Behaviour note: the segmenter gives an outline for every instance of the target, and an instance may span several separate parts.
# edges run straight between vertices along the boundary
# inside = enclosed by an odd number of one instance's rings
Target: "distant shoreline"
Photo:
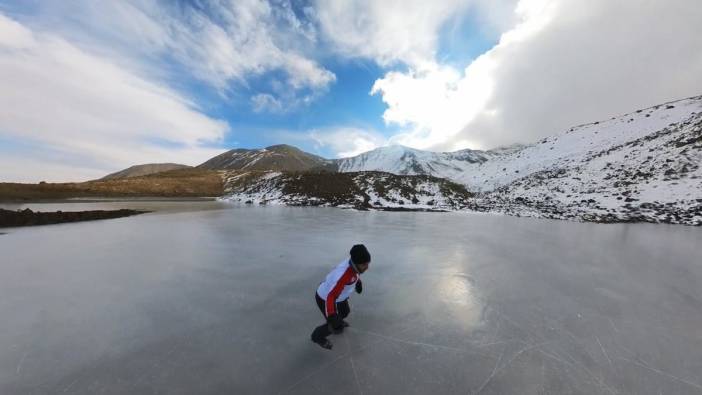
[[[108,199],[185,199],[208,198],[215,196],[220,196],[224,193],[222,176],[215,170],[189,169],[180,169],[144,176],[120,179],[102,180],[73,183],[40,183],[36,184],[8,183],[0,182],[0,202],[7,203],[26,203],[64,201],[68,199],[81,199],[101,201]]]
[[[13,199],[0,199],[0,206],[4,204],[27,204],[82,203],[98,203],[121,202],[188,202],[215,201],[220,197],[215,196],[209,197],[187,197],[189,196],[179,197],[149,196],[120,196],[116,197],[108,196],[101,197],[96,195],[95,197],[81,197],[59,198]]]

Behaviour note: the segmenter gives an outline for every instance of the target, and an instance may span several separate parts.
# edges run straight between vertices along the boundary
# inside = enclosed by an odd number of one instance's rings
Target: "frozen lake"
[[[389,213],[320,208],[241,207],[215,202],[101,202],[28,205],[35,210],[71,210],[130,207],[161,210],[154,213],[120,219],[2,230],[0,237],[0,394],[192,393],[271,394],[566,394],[702,394],[702,228],[641,224],[602,225],[461,213]],[[311,330],[323,320],[313,298],[316,286],[358,241],[367,245],[373,258],[370,270],[363,275],[364,294],[351,296],[350,328],[342,335],[329,337],[336,347],[330,352],[309,341]]]

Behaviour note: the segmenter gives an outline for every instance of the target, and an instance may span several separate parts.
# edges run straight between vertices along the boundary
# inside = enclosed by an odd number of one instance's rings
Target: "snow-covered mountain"
[[[490,191],[507,185],[514,181],[534,173],[578,166],[593,159],[598,153],[612,152],[627,143],[637,141],[667,128],[699,117],[702,112],[702,95],[640,110],[604,121],[596,122],[573,127],[559,134],[541,140],[509,154],[494,157],[469,169],[454,180],[465,184],[472,191]],[[626,168],[635,166],[651,155],[641,152],[629,153],[622,164]],[[674,152],[670,152],[668,159],[674,162],[685,159]]]
[[[382,147],[348,158],[339,159],[335,161],[338,171],[343,172],[374,171],[382,171],[402,175],[431,175],[446,178],[454,178],[475,165],[486,161],[492,155],[488,152],[467,149],[453,152],[433,152],[420,150],[398,145]]]
[[[530,145],[517,145],[485,151],[467,150],[452,152],[429,152],[401,146],[382,147],[353,157],[336,160],[338,171],[382,171],[398,174],[424,174],[449,179],[463,184],[473,191],[491,191],[533,173],[566,166],[586,159],[593,154],[643,137],[661,130],[674,123],[680,123],[702,111],[702,96],[663,104],[603,121],[578,126]],[[631,158],[632,165],[637,161]]]
[[[487,151],[460,151],[452,153],[427,152],[398,146],[384,147],[350,158],[338,160],[339,171],[375,170],[402,174],[426,174],[448,179],[466,186],[468,190],[480,194],[471,204],[474,210],[504,212],[510,214],[588,220],[602,222],[638,221],[695,224],[702,223],[702,95],[655,106],[602,121],[577,126],[529,145],[503,148]]]
[[[547,138],[514,154],[481,164],[475,172],[467,173],[460,181],[468,186],[468,190],[485,191],[476,202],[476,208],[513,214],[587,220],[600,222],[641,221],[702,225],[702,104],[702,96],[656,106],[602,122],[597,122],[572,128],[562,134]]]
[[[368,204],[378,191],[384,192],[394,182],[401,179],[407,196],[413,187],[429,190],[413,180],[414,175],[430,176],[452,181],[477,194],[466,204],[473,210],[533,216],[603,222],[643,221],[702,225],[702,95],[651,107],[602,121],[577,126],[529,145],[507,147],[486,151],[465,150],[445,153],[423,151],[400,146],[382,147],[354,157],[330,161],[319,158],[320,167],[341,173],[325,173],[309,185],[315,186],[301,194],[291,186],[303,182],[294,175],[277,173],[256,174],[246,185],[231,182],[240,174],[231,174],[228,182],[230,198],[249,201],[273,200],[289,204],[307,202],[323,190],[328,204],[337,205],[341,201]],[[267,188],[264,184],[271,186],[278,196],[257,198],[257,191]],[[341,181],[346,173],[356,174],[346,182],[346,188],[335,189]],[[391,173],[400,177],[379,176],[373,172]],[[378,199],[381,205],[388,206],[393,201]],[[348,196],[341,200],[330,197],[335,194]],[[461,203],[446,205],[451,208],[464,207]],[[254,169],[253,164],[242,169]],[[356,195],[347,195],[352,189]]]

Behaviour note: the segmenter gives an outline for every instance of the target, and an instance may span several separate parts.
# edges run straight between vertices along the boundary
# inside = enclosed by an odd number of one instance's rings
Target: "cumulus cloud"
[[[516,7],[516,25],[504,32],[496,46],[476,59],[462,71],[433,61],[427,68],[412,67],[406,72],[390,72],[375,83],[371,93],[379,94],[388,107],[383,117],[387,123],[405,126],[404,132],[394,137],[394,141],[421,148],[444,150],[467,148],[488,148],[516,142],[530,142],[579,123],[592,121],[661,102],[702,93],[702,30],[699,23],[702,18],[702,8],[697,0],[676,0],[656,2],[594,0],[587,2],[571,0],[521,0]]]
[[[405,0],[376,1],[371,0],[340,0],[336,1],[318,1],[316,5],[317,17],[323,30],[338,51],[349,57],[364,57],[376,60],[382,67],[401,62],[414,66],[420,66],[434,57],[439,38],[439,29],[446,21],[467,9],[473,2],[464,0],[443,0],[439,1]]]
[[[32,147],[37,147],[51,154],[55,164],[61,164],[61,168],[85,169],[77,170],[77,174],[92,174],[97,170],[111,171],[137,163],[154,162],[173,162],[196,164],[212,156],[219,151],[207,147],[218,142],[228,129],[227,124],[203,114],[196,104],[165,86],[148,80],[99,56],[88,53],[53,34],[34,31],[0,13],[0,128],[0,136],[7,141],[19,142],[22,153],[14,152],[14,156],[23,156],[43,163],[43,158]],[[37,166],[28,166],[26,172],[18,172],[6,166],[0,167],[0,179],[7,181],[24,177],[22,181],[45,179],[56,180],[64,173],[52,173],[57,168],[45,163],[44,171],[39,172]]]
[[[327,90],[336,79],[334,73],[323,67],[307,53],[312,52],[317,42],[316,26],[293,12],[290,1],[234,0],[211,1],[183,4],[129,0],[97,3],[89,0],[66,1],[48,0],[41,3],[36,15],[32,15],[32,23],[58,33],[92,52],[105,54],[122,62],[132,60],[132,67],[150,67],[152,74],[157,75],[181,66],[190,75],[208,84],[225,97],[252,89],[248,82],[253,77],[265,76],[269,73],[279,73],[276,79],[286,87],[286,98],[281,97],[272,89],[251,94],[268,94],[283,102],[301,102],[300,97],[316,97]],[[183,71],[177,68],[173,74]]]
[[[331,127],[315,128],[301,131],[287,130],[281,130],[269,131],[268,136],[272,142],[283,142],[303,147],[324,157],[333,158],[350,157],[388,144],[388,140],[380,133],[373,129],[359,126],[329,126]]]
[[[450,66],[443,66],[436,64],[418,71],[412,70],[408,72],[391,72],[374,84],[370,94],[381,94],[384,102],[388,105],[388,109],[384,112],[383,117],[386,123],[394,123],[405,127],[407,131],[398,133],[391,138],[391,142],[422,149],[429,149],[436,141],[461,129],[469,121],[483,111],[486,100],[493,88],[493,82],[487,78],[492,65],[484,59],[473,63],[464,74],[472,77],[473,86],[466,87],[467,79]]]
[[[220,21],[216,22],[207,14],[190,9],[187,19],[179,18],[168,19],[168,24],[175,33],[174,44],[169,46],[180,60],[199,76],[220,89],[226,90],[232,80],[244,81],[250,75],[258,75],[275,70],[282,70],[287,76],[284,81],[289,88],[296,90],[307,89],[326,89],[335,79],[335,75],[321,66],[315,61],[306,57],[295,48],[303,37],[309,40],[312,33],[304,30],[298,40],[283,39],[285,35],[299,33],[301,28],[301,23],[292,12],[283,13],[284,20],[267,1],[236,1],[232,0],[218,6],[215,11]],[[287,47],[282,46],[283,42],[288,43]]]
[[[217,147],[229,128],[225,122],[208,116],[185,92],[185,85],[194,79],[201,81],[218,92],[224,101],[250,95],[249,104],[255,112],[283,113],[306,106],[328,90],[337,77],[310,56],[318,39],[316,25],[295,14],[290,1],[230,0],[184,4],[125,0],[96,3],[88,0],[65,1],[49,0],[34,4],[29,11],[21,6],[2,5],[3,12],[11,12],[11,18],[0,12],[0,136],[3,141],[0,147],[6,163],[12,156],[23,170],[0,169],[0,179],[25,181],[83,179],[143,162],[172,162],[196,164],[222,151]],[[26,163],[31,158],[44,166],[31,166]],[[264,82],[250,84],[257,77]]]
[[[702,93],[701,8],[696,0],[647,1],[505,0],[376,1],[368,0],[312,1],[304,7],[287,0],[225,0],[182,3],[127,0],[106,2],[45,0],[32,5],[30,12],[11,12],[13,20],[0,13],[0,135],[5,165],[12,154],[20,164],[22,155],[8,151],[8,140],[23,146],[40,146],[57,168],[87,175],[143,162],[165,161],[195,163],[217,153],[213,148],[229,128],[225,123],[210,116],[184,93],[188,84],[196,83],[195,94],[206,84],[225,99],[245,97],[246,111],[280,113],[298,110],[318,99],[333,86],[337,76],[320,63],[330,55],[374,60],[385,71],[367,90],[381,98],[387,108],[382,117],[388,127],[384,134],[362,128],[338,126],[297,132],[294,138],[344,157],[393,142],[429,150],[493,147],[516,142],[530,142],[580,123],[596,120],[657,103]],[[467,64],[444,63],[440,50],[448,26],[453,41],[461,34],[461,23],[480,23],[480,30],[491,30],[496,45]],[[8,12],[23,7],[4,4],[2,9]],[[352,126],[368,121],[362,113]],[[0,176],[6,178],[10,171],[3,165]],[[400,131],[386,138],[389,130]]]
[[[375,131],[353,127],[339,127],[337,128],[331,128],[312,130],[307,133],[306,138],[312,140],[318,150],[326,148],[331,149],[336,155],[336,157],[351,157],[387,144],[387,140],[381,135]]]

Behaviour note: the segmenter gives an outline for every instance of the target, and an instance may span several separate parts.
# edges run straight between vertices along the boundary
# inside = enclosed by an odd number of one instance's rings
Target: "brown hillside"
[[[223,192],[223,181],[218,171],[190,168],[169,171],[145,176],[101,181],[101,180],[78,183],[42,183],[38,184],[0,183],[0,201],[23,201],[61,199],[79,197],[202,197],[221,196]]]
[[[303,151],[295,147],[282,144],[267,147],[263,149],[234,149],[221,154],[209,160],[198,166],[198,168],[214,170],[230,170],[263,171],[271,170],[276,171],[305,171],[318,168],[322,168],[330,166],[332,162],[323,158]]]
[[[129,178],[149,175],[174,170],[192,168],[190,166],[172,163],[153,163],[149,164],[136,165],[120,171],[112,173],[98,180],[98,181],[102,181],[123,178]]]

